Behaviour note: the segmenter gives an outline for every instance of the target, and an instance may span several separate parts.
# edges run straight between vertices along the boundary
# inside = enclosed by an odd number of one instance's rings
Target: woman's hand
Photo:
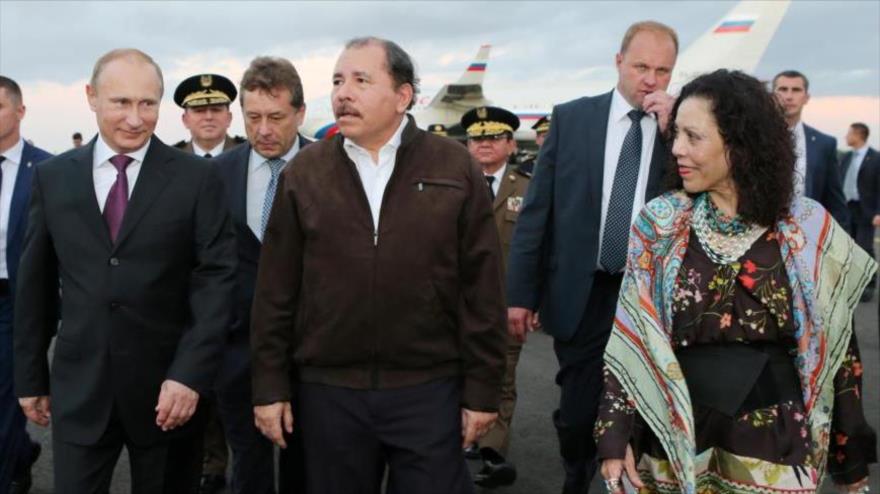
[[[633,452],[631,446],[627,445],[624,459],[609,459],[603,460],[601,467],[601,474],[605,480],[605,484],[610,494],[625,494],[621,480],[624,470],[630,482],[634,487],[639,488],[644,487],[636,468]]]

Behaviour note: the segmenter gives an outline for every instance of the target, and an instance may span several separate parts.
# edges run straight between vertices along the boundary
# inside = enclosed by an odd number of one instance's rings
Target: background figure
[[[671,191],[648,203],[632,228],[626,269],[612,333],[604,358],[607,370],[595,435],[609,493],[623,494],[622,475],[647,492],[711,492],[816,493],[827,473],[844,493],[867,492],[868,464],[876,461],[876,436],[866,422],[862,407],[861,364],[852,318],[857,299],[878,266],[816,201],[795,193],[795,156],[789,128],[763,83],[741,72],[721,69],[686,83],[672,111],[674,139],[668,182]]]
[[[461,119],[461,127],[466,130],[468,150],[482,169],[492,201],[496,228],[501,239],[502,251],[502,267],[506,266],[509,248],[517,218],[529,183],[529,176],[507,165],[518,147],[512,135],[520,125],[519,117],[507,110],[496,107],[479,107],[466,112]],[[516,369],[523,343],[508,334],[504,380],[502,384],[498,419],[479,443],[479,456],[483,461],[483,467],[475,476],[475,484],[489,488],[513,484],[517,475],[515,466],[506,459],[510,441],[512,421],[517,398],[516,381]]]
[[[179,141],[174,147],[208,159],[230,149],[242,141],[229,137],[226,133],[233,117],[228,107],[238,94],[233,83],[224,77],[214,74],[199,74],[183,80],[174,91],[174,102],[184,110],[182,121],[191,134],[191,141]],[[228,458],[228,447],[222,423],[216,409],[216,398],[212,392],[202,398],[202,406],[206,422],[204,444],[204,455],[199,494],[213,494],[219,492],[226,484],[226,474]]]
[[[27,209],[31,191],[31,183],[35,165],[51,157],[49,153],[25,142],[21,137],[20,126],[26,112],[20,87],[15,81],[0,75],[0,493],[20,494],[28,492],[31,485],[31,467],[38,457],[41,449],[38,443],[32,441],[26,431],[26,421],[13,391],[13,299],[22,244],[28,220]]]
[[[551,116],[547,115],[538,119],[532,127],[536,134],[535,142],[538,147],[538,151],[539,153],[549,132],[550,126]],[[530,176],[534,173],[534,167],[537,161],[537,157],[525,161],[517,168],[522,172]]]
[[[485,433],[496,417],[504,367],[504,313],[499,242],[484,178],[463,146],[448,138],[421,131],[408,113],[418,89],[412,60],[396,43],[376,38],[359,38],[349,42],[335,64],[331,100],[340,134],[305,147],[282,174],[263,240],[252,315],[251,338],[255,414],[261,431],[281,446],[286,444],[281,431],[302,428],[308,493],[379,492],[387,466],[388,492],[458,494],[474,491],[461,450]],[[291,396],[291,372],[297,373],[298,397]],[[290,405],[296,399],[296,422]]]
[[[225,345],[216,386],[220,412],[233,453],[232,492],[236,494],[267,494],[275,492],[274,448],[272,442],[261,434],[256,427],[252,403],[250,325],[254,291],[265,223],[268,218],[280,174],[301,148],[311,142],[297,133],[305,114],[303,88],[297,71],[289,61],[280,58],[258,57],[252,61],[241,82],[241,105],[249,144],[237,147],[213,160],[220,172],[225,185],[238,243],[238,261],[235,318]],[[301,432],[295,429],[294,434],[285,436],[287,447],[281,450],[279,462],[279,489],[282,494],[303,492],[304,484]]]
[[[72,136],[72,140],[73,148],[78,148],[82,146],[83,140],[82,134],[79,132],[75,132]]]
[[[213,385],[223,339],[230,321],[235,271],[235,241],[219,175],[211,163],[165,145],[154,134],[163,87],[161,70],[149,56],[133,48],[110,51],[97,61],[86,92],[100,132],[87,146],[66,152],[35,167],[28,225],[18,276],[15,313],[15,387],[22,408],[30,420],[45,427],[50,422],[50,390],[53,451],[55,491],[73,494],[106,492],[121,449],[127,448],[131,464],[133,493],[196,493],[202,461],[202,424],[197,408],[199,400]],[[59,280],[63,287],[62,324],[56,335],[51,373],[46,354],[56,327]]]
[[[666,156],[661,133],[666,129],[673,99],[664,92],[669,84],[679,45],[673,29],[652,21],[633,24],[627,31],[615,60],[619,76],[616,88],[607,94],[579,99],[554,107],[549,134],[542,148],[511,245],[507,276],[508,315],[510,332],[521,340],[535,328],[535,313],[540,307],[541,323],[554,338],[554,347],[560,368],[555,380],[561,389],[559,408],[553,415],[566,474],[564,494],[584,494],[596,469],[596,451],[592,435],[602,383],[602,356],[611,328],[623,270],[630,224],[646,202],[659,194]]]
[[[240,136],[232,137],[226,134],[233,118],[229,106],[236,98],[237,92],[233,83],[225,77],[215,74],[198,74],[183,80],[174,91],[174,102],[183,109],[182,122],[190,133],[192,139],[179,141],[174,146],[187,152],[206,158],[214,157],[246,141]],[[222,461],[225,470],[225,457]]]
[[[842,187],[842,181],[838,164],[836,139],[805,124],[802,120],[803,109],[810,99],[809,82],[805,75],[795,70],[787,70],[775,75],[772,84],[773,92],[783,109],[786,122],[791,130],[795,140],[797,159],[795,167],[795,194],[811,198],[823,205],[840,225],[847,225],[849,215]]]
[[[874,239],[875,227],[880,221],[880,160],[877,151],[866,144],[870,129],[864,123],[852,123],[846,136],[847,144],[853,149],[844,155],[841,162],[841,173],[845,195],[849,211],[849,222],[844,226],[860,247],[874,257]],[[861,302],[871,301],[875,284],[873,280],[862,295]]]

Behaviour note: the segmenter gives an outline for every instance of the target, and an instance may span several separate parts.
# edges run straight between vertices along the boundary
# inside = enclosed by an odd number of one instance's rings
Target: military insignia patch
[[[212,79],[212,75],[208,74],[205,74],[200,76],[200,82],[201,86],[206,88],[211,87],[213,83]]]
[[[488,117],[488,113],[487,108],[483,107],[479,107],[476,111],[477,117],[482,120],[487,118]]]
[[[512,196],[507,199],[506,206],[507,210],[509,211],[518,213],[521,210],[523,202],[523,196]]]

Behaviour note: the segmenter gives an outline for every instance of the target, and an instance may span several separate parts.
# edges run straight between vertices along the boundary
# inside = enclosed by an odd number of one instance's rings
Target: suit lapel
[[[809,197],[814,197],[814,181],[818,171],[815,169],[817,165],[816,161],[817,159],[815,146],[816,136],[812,128],[804,124],[806,162],[805,195]]]
[[[79,201],[80,213],[85,223],[107,248],[111,247],[110,236],[95,193],[94,172],[94,149],[97,136],[86,146],[82,147],[80,151],[71,156],[72,161],[69,171],[71,178],[69,182],[74,190],[75,197],[83,199]]]
[[[505,165],[504,173],[501,178],[501,182],[499,185],[499,189],[493,203],[493,210],[498,214],[506,202],[508,197],[512,195],[516,190],[514,184],[517,176],[511,172],[509,165]]]
[[[126,209],[114,249],[115,252],[124,242],[149,207],[161,193],[173,172],[172,168],[168,164],[172,157],[167,151],[166,146],[157,138],[153,136],[143,163],[139,172]]]
[[[662,179],[664,175],[667,162],[667,153],[660,127],[658,125],[655,136],[649,171],[648,180],[645,193],[645,201],[646,203],[660,194],[660,190],[662,186]]]
[[[7,231],[7,246],[9,241],[15,234],[26,212],[29,200],[34,163],[33,150],[31,146],[25,142],[22,155],[21,163],[19,164],[10,205],[9,220]]]
[[[587,120],[586,137],[587,161],[584,165],[588,171],[587,176],[589,191],[588,198],[590,210],[600,212],[601,208],[601,201],[604,176],[605,146],[610,108],[612,99],[612,91],[594,100],[594,107],[591,112],[587,110],[587,114],[591,113],[596,116]]]

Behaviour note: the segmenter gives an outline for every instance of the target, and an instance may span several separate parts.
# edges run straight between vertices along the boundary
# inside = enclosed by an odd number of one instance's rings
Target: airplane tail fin
[[[431,108],[468,107],[478,106],[485,103],[482,86],[492,45],[482,45],[476,56],[456,82],[442,87],[427,107]]]
[[[791,0],[764,1],[760,0],[746,0],[740,2],[681,54],[674,70],[673,78],[670,88],[676,93],[680,87],[697,76],[723,67],[753,73],[783,18]]]

